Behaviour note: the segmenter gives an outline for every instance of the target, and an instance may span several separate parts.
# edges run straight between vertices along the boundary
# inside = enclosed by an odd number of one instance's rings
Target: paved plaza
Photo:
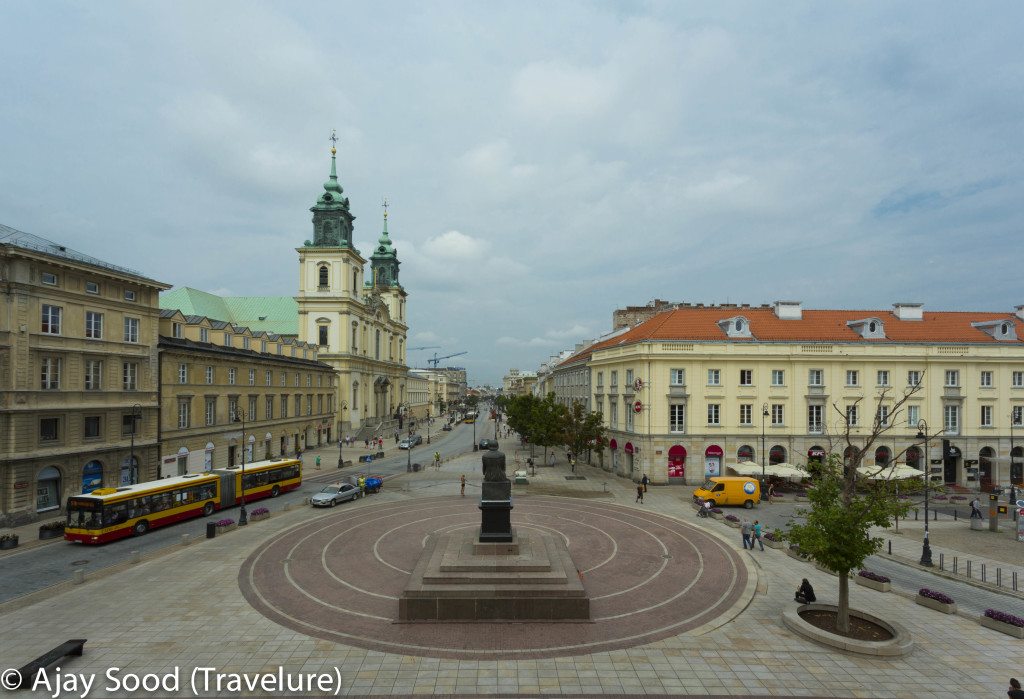
[[[673,694],[761,696],[960,697],[1004,696],[1008,677],[1021,674],[1022,642],[986,629],[969,616],[947,615],[918,606],[908,597],[851,585],[852,605],[903,625],[913,634],[914,652],[896,659],[857,656],[822,647],[789,632],[779,621],[802,577],[810,578],[822,602],[835,602],[836,579],[777,550],[743,551],[738,532],[719,521],[695,519],[685,489],[651,487],[644,504],[637,504],[633,484],[588,466],[577,466],[578,481],[564,464],[540,469],[529,485],[516,488],[514,525],[549,530],[565,538],[593,601],[593,623],[539,624],[397,624],[397,598],[411,564],[429,533],[474,525],[478,518],[479,453],[450,460],[440,469],[389,478],[383,493],[332,509],[276,508],[272,517],[215,538],[173,547],[113,574],[92,573],[86,581],[0,615],[0,666],[17,667],[68,638],[88,638],[85,655],[64,662],[66,672],[103,674],[111,666],[138,674],[206,666],[237,673],[340,671],[343,695],[482,694],[534,695]],[[940,579],[939,589],[970,590],[966,585]],[[470,481],[465,498],[458,495],[461,474]],[[88,696],[107,696],[100,686]]]

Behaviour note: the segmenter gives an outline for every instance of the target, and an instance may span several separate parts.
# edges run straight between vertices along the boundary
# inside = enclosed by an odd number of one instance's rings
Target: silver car
[[[327,486],[323,488],[310,499],[311,505],[318,507],[333,507],[340,502],[344,502],[348,500],[353,500],[361,496],[361,491],[357,486],[346,483]]]

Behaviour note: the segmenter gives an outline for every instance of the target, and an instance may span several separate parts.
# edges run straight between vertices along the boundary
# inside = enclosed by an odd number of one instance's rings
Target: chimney
[[[923,304],[919,303],[893,303],[894,311],[894,315],[901,321],[923,321]]]
[[[774,302],[774,312],[779,319],[788,320],[802,320],[802,303],[799,301],[780,301]]]

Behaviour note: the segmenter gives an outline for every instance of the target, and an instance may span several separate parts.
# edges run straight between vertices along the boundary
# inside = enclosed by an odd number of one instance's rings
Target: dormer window
[[[997,320],[971,323],[972,327],[979,329],[992,337],[998,341],[1017,341],[1015,323],[1008,320]]]
[[[749,321],[745,317],[739,316],[720,320],[717,324],[726,335],[731,338],[752,338]]]
[[[885,333],[884,326],[881,320],[877,318],[868,318],[859,320],[848,321],[847,324],[851,329],[865,339],[885,339]]]

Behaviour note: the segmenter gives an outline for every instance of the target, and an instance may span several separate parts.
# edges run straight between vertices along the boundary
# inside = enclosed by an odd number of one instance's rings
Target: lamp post
[[[427,405],[428,409],[428,413],[426,417],[427,431],[427,445],[431,444],[430,425],[432,420],[431,415],[431,406],[429,401]]]
[[[412,472],[411,455],[413,444],[412,438],[414,433],[414,422],[410,419],[408,422],[408,430],[407,453],[407,472]]]
[[[138,481],[138,469],[134,453],[134,439],[138,422],[142,419],[141,405],[137,403],[132,405],[131,412],[130,450],[129,459],[129,474],[130,484],[136,484]]]
[[[767,460],[766,445],[766,420],[769,414],[768,404],[765,402],[762,407],[762,433],[761,437],[762,451],[762,475],[761,484],[762,492],[765,487],[766,477],[766,464]]]
[[[928,426],[925,420],[919,420],[918,427],[917,439],[924,439],[925,449],[924,459],[925,463],[925,521],[923,545],[920,565],[930,567],[933,565],[929,540],[929,500],[931,473],[931,465],[929,457],[929,443],[930,437],[928,431]]]
[[[1016,505],[1016,491],[1014,479],[1014,452],[1015,448],[1014,439],[1014,428],[1016,420],[1018,408],[1011,408],[1010,421],[1010,447],[1011,445],[1009,464],[1009,480],[1010,484],[1009,503],[1015,521],[1018,517],[1018,508]]]
[[[246,446],[245,437],[245,423],[246,417],[244,409],[236,408],[235,421],[240,422],[242,427],[241,448],[241,500],[238,524],[240,526],[244,526],[248,523],[247,518],[245,494],[245,450]]]
[[[348,406],[346,401],[342,400],[340,403],[340,411],[342,414],[342,419],[338,424],[338,443],[339,451],[337,467],[339,469],[343,468],[343,462],[342,447],[343,443],[342,432],[342,426],[344,422],[344,418],[343,415]]]

